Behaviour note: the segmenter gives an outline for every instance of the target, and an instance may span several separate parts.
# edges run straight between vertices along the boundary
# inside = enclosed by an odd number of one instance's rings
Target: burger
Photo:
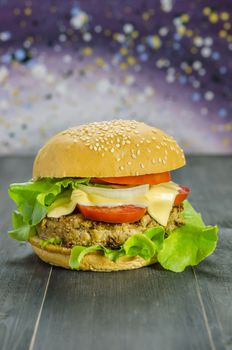
[[[171,171],[185,165],[185,156],[175,139],[156,128],[133,120],[111,120],[113,121],[98,122],[70,128],[54,136],[39,150],[34,162],[32,179],[24,183],[10,184],[9,193],[17,207],[12,216],[13,228],[9,233],[11,237],[20,241],[28,241],[39,258],[50,264],[75,270],[112,271],[135,269],[158,262],[165,269],[177,272],[183,271],[186,267],[196,265],[214,251],[217,241],[217,227],[205,226],[200,214],[196,212],[187,199],[190,189],[172,181]]]

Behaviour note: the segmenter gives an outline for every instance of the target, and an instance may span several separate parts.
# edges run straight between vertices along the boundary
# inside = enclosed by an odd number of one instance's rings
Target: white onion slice
[[[89,194],[93,194],[108,198],[115,199],[113,200],[120,199],[132,199],[136,197],[144,196],[147,192],[149,189],[149,185],[147,184],[133,187],[116,189],[90,186],[79,184],[78,187],[85,192]]]

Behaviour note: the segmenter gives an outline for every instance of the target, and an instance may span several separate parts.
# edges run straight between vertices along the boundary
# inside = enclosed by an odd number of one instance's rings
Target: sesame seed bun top
[[[182,150],[178,145],[175,139],[156,128],[133,120],[114,120],[110,121],[98,122],[71,128],[61,132],[50,139],[39,151],[35,159],[33,169],[33,178],[54,177],[110,177],[133,176],[164,172],[176,169],[185,165],[185,158]]]

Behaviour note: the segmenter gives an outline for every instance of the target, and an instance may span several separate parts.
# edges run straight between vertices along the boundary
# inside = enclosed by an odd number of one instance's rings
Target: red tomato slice
[[[171,181],[171,177],[170,172],[165,172],[163,173],[151,174],[135,176],[119,177],[98,178],[92,178],[91,181],[97,183],[102,183],[100,184],[108,183],[126,185],[131,185],[152,184],[157,184],[165,182]]]
[[[78,205],[78,207],[81,213],[87,218],[91,220],[97,221],[101,221],[111,223],[130,223],[135,222],[139,220],[144,216],[146,212],[146,208],[142,208],[131,205],[120,206],[114,207],[106,207],[88,206]]]
[[[184,186],[180,186],[179,192],[176,197],[174,203],[174,205],[179,205],[183,200],[187,198],[188,194],[190,193],[190,189],[188,187]]]

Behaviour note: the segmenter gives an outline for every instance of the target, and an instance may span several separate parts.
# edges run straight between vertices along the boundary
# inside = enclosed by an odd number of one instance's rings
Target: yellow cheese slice
[[[79,189],[73,190],[71,195],[69,198],[65,198],[62,203],[59,199],[53,203],[51,207],[49,208],[47,216],[57,218],[64,215],[67,215],[73,212],[77,204],[88,206],[106,206],[110,207],[126,205],[133,205],[141,207],[147,207],[150,215],[159,223],[164,226],[166,226],[172,209],[175,198],[178,192],[179,186],[172,182],[164,183],[150,186],[150,187],[144,195],[136,196],[132,198],[115,199],[90,193],[86,193],[83,189]]]
[[[169,183],[164,183],[157,185],[152,185],[146,195],[148,202],[148,213],[159,223],[164,226],[166,226],[175,200],[175,198],[178,192],[179,186],[172,182],[167,182]]]

